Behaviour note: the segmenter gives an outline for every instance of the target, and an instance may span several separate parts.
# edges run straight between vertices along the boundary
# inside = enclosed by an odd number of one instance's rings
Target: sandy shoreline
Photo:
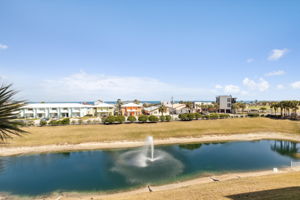
[[[204,184],[214,182],[211,178],[218,179],[220,182],[251,177],[255,177],[271,175],[280,174],[285,174],[293,172],[299,172],[300,168],[298,167],[296,168],[285,168],[281,169],[277,172],[273,172],[273,169],[260,171],[240,172],[227,173],[210,177],[201,177],[192,179],[163,185],[155,186],[150,186],[154,193],[155,192],[163,191],[181,188],[198,184]],[[128,191],[122,191],[110,194],[92,193],[85,193],[69,192],[57,194],[53,194],[47,197],[44,196],[43,198],[37,197],[37,199],[48,199],[46,200],[55,199],[65,200],[94,199],[106,199],[112,198],[116,199],[121,198],[125,196],[134,195],[144,193],[149,193],[147,186],[142,188]]]
[[[52,152],[75,151],[85,150],[108,149],[114,149],[123,148],[138,147],[143,145],[145,141],[116,141],[114,142],[95,142],[75,144],[51,145],[38,146],[10,147],[0,147],[0,156],[10,156],[22,154],[26,154],[43,153]],[[300,135],[293,134],[287,133],[265,132],[256,132],[258,133],[253,133],[225,135],[204,135],[200,137],[187,137],[175,138],[159,139],[155,139],[155,145],[172,144],[194,143],[209,142],[234,141],[249,141],[265,139],[269,139],[288,140],[298,142],[300,142]]]

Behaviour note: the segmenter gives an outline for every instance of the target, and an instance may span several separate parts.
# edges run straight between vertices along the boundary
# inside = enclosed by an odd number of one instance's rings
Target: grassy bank
[[[165,200],[170,199],[177,200],[175,199],[198,200],[212,200],[210,199],[219,200],[260,200],[264,199],[281,200],[287,200],[285,199],[294,200],[299,199],[300,191],[300,172],[293,172],[286,174],[280,174],[246,178],[236,179],[218,182],[214,182],[202,184],[198,184],[190,186],[174,189],[149,193],[132,194],[128,194],[113,196],[100,199],[112,199],[110,200],[119,199],[125,200],[152,199],[156,199]]]
[[[86,142],[121,141],[119,140],[141,140],[150,135],[160,139],[172,137],[194,137],[211,134],[232,134],[239,133],[262,132],[273,132],[296,133],[300,133],[300,122],[287,120],[277,120],[265,118],[241,118],[237,119],[204,120],[184,122],[177,121],[175,122],[155,123],[137,124],[105,125],[76,125],[45,127],[29,127],[23,129],[29,132],[22,137],[16,137],[12,140],[7,140],[8,146],[33,146],[53,144],[76,144]]]

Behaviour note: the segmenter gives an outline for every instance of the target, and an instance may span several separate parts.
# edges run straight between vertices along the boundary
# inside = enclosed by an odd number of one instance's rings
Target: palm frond
[[[25,131],[19,128],[19,124],[20,125],[18,121],[16,121],[19,110],[26,103],[23,101],[15,101],[14,102],[13,97],[17,92],[10,88],[13,86],[10,84],[8,85],[1,85],[0,88],[0,140],[4,140],[13,136],[11,135],[20,135],[20,133],[24,133]]]

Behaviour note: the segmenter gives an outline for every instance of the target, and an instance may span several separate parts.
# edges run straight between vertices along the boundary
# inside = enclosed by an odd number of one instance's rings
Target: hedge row
[[[223,119],[228,118],[231,116],[228,114],[222,114],[212,113],[208,115],[202,115],[198,113],[185,113],[183,114],[179,114],[179,119],[181,119],[183,121],[190,121],[196,119],[196,120],[201,119]]]
[[[151,122],[156,123],[154,122],[163,121],[161,122],[167,121],[171,121],[171,116],[167,115],[168,116],[160,116],[159,118],[156,116],[152,115],[148,116],[146,115],[142,115],[137,118],[134,116],[129,116],[127,119],[128,122],[132,123],[137,121],[137,120],[142,123]],[[123,123],[125,121],[125,117],[123,116],[110,116],[102,119],[103,123],[108,124],[119,123]]]

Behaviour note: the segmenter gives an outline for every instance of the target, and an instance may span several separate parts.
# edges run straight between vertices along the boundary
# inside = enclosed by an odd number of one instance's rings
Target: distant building
[[[94,111],[93,115],[99,117],[104,117],[112,115],[114,115],[115,106],[113,104],[109,104],[105,103],[102,101],[99,100],[94,103]]]
[[[123,116],[138,116],[142,114],[142,105],[133,103],[128,103],[121,106],[121,112]]]
[[[188,113],[191,111],[188,108],[187,109],[185,104],[173,103],[175,104],[170,103],[166,103],[164,104],[168,109],[169,107],[169,113],[172,114],[181,114]]]
[[[226,95],[222,96],[217,96],[216,99],[216,103],[218,106],[218,112],[223,113],[232,113],[232,107],[235,102],[236,104],[236,98],[234,98],[230,95]]]
[[[144,110],[145,114],[149,115],[153,115],[158,116],[163,115],[165,116],[171,114],[169,113],[169,109],[170,108],[166,107],[166,111],[163,113],[159,112],[159,109],[160,105],[156,106],[145,107]]]
[[[203,112],[203,107],[213,106],[213,103],[212,102],[204,101],[202,102],[194,102],[194,108],[196,112]]]
[[[91,113],[93,106],[94,105],[86,105],[78,103],[31,103],[33,104],[28,104],[22,107],[19,112],[19,117],[22,118],[55,118],[74,117],[82,117]]]

